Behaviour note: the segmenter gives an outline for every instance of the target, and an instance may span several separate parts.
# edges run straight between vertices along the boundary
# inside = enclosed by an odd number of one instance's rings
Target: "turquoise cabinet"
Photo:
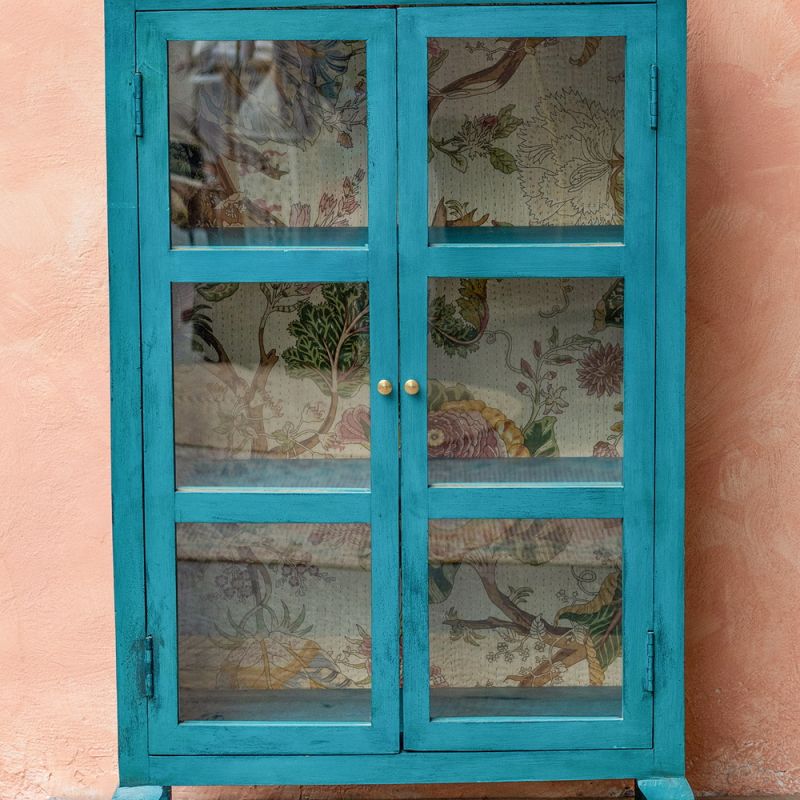
[[[444,782],[630,778],[644,798],[691,797],[683,775],[682,620],[684,193],[684,7],[674,0],[640,3],[348,6],[264,7],[263,2],[106,1],[113,420],[113,480],[121,798],[161,797],[171,785]]]

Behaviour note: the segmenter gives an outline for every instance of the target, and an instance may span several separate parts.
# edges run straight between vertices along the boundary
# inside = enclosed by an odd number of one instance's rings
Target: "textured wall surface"
[[[800,647],[795,629],[800,580],[797,538],[800,527],[800,358],[797,347],[800,243],[800,4],[797,0],[690,0],[689,358],[688,363],[687,668],[689,772],[695,788],[704,792],[792,793],[800,791]],[[102,10],[98,0],[22,3],[3,2],[0,53],[0,182],[6,198],[0,218],[0,265],[5,298],[0,321],[0,402],[4,422],[0,453],[0,798],[108,798],[115,785],[114,683],[108,451],[108,370],[103,149]],[[482,788],[436,789],[435,796],[484,796]],[[529,787],[511,787],[492,796],[523,794]],[[371,797],[410,795],[384,789]],[[611,789],[582,785],[569,791]],[[340,789],[335,796],[364,796]]]
[[[687,721],[689,770],[698,788],[726,792],[798,792],[800,786],[800,645],[793,631],[800,595],[800,496],[797,490],[800,477],[800,357],[797,346],[800,293],[800,195],[800,3],[795,0],[736,0],[724,3],[690,0],[689,135],[688,401],[687,406]]]
[[[0,181],[5,199],[0,217],[0,271],[5,288],[0,323],[0,401],[4,426],[0,441],[0,721],[0,796],[4,800],[55,797],[108,797],[115,784],[113,627],[110,542],[107,276],[105,238],[102,3],[67,0],[22,4],[0,2],[0,109]]]

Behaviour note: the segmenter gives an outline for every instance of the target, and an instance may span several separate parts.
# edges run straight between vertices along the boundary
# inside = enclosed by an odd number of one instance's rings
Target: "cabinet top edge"
[[[624,6],[639,5],[662,6],[682,6],[686,0],[615,0],[611,3],[607,0],[533,0],[503,0],[499,2],[487,2],[480,0],[436,0],[429,2],[422,0],[395,0],[387,3],[383,0],[310,0],[106,0],[107,12],[115,13],[137,11],[195,11],[256,10],[340,8],[346,7],[385,8],[471,6],[582,6],[615,5]]]

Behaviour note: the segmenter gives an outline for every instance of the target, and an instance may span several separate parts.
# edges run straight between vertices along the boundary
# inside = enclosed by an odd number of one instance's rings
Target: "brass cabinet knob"
[[[377,390],[380,394],[385,396],[390,395],[393,389],[393,386],[390,380],[383,379],[377,382]]]
[[[404,387],[405,392],[409,395],[415,395],[419,393],[420,387],[418,382],[414,379],[410,379],[405,382]]]

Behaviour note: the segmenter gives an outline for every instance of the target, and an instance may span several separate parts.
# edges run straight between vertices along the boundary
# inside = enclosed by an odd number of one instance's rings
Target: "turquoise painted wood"
[[[656,486],[655,593],[656,647],[654,740],[657,774],[679,776],[684,773],[684,495],[685,317],[686,293],[686,0],[660,0],[658,33],[660,109],[657,185],[659,212],[657,220],[657,250],[658,280],[656,318]]]
[[[312,2],[305,0],[272,0],[268,2],[261,0],[136,0],[135,8],[139,10],[182,9],[188,10],[199,9],[236,9],[273,7],[286,8],[330,5],[326,0],[316,0]],[[387,5],[379,0],[344,0],[335,5],[342,7],[355,5],[368,7]],[[507,4],[516,5],[553,5],[552,0],[507,0]],[[464,7],[474,5],[487,5],[476,1],[465,3],[460,0],[438,0],[437,5]],[[396,6],[423,5],[412,0],[401,0],[390,5]],[[621,0],[621,4],[647,2],[655,4],[656,0]],[[585,3],[592,4],[604,3],[608,0],[581,0]]]
[[[329,9],[317,0],[106,0],[109,236],[112,352],[112,441],[120,776],[119,799],[167,797],[170,785],[388,783],[632,778],[637,780],[637,796],[654,800],[692,797],[683,772],[683,389],[685,274],[685,0],[567,5],[518,0],[499,7],[447,0],[428,8],[401,0],[391,9],[376,1],[344,0],[338,6],[367,6],[358,10]],[[174,282],[281,281],[370,281],[372,381],[418,379],[420,394],[370,395],[374,447],[370,463],[352,465],[351,488],[326,488],[314,474],[288,474],[268,490],[246,485],[232,490],[207,484],[176,492],[172,451],[170,284]],[[170,248],[166,112],[166,43],[167,39],[342,38],[367,40],[369,81],[369,228],[323,233],[296,246],[272,233],[226,236],[216,247]],[[431,277],[625,277],[625,368],[626,452],[622,476],[610,472],[594,482],[542,474],[530,482],[461,483],[444,473],[428,486],[426,443],[427,279]],[[174,527],[177,522],[370,522],[373,534],[373,686],[371,722],[178,722]],[[623,517],[624,521],[624,686],[620,716],[543,717],[430,718],[427,666],[427,526],[429,518]],[[626,37],[625,226],[592,232],[515,229],[500,244],[481,231],[435,232],[428,239],[427,198],[425,40],[426,36],[519,36],[522,29],[538,36],[622,35]],[[132,96],[134,70],[144,77],[144,135],[136,144]],[[649,128],[649,66],[658,65],[659,129]],[[400,518],[402,522],[404,687],[399,687]],[[155,692],[145,697],[144,642],[148,634],[154,639]],[[648,689],[647,631],[654,631],[653,693]],[[397,459],[399,414],[403,458]]]
[[[693,800],[694,795],[686,779],[681,777],[667,777],[663,778],[649,779],[637,781],[636,788],[636,800]]]
[[[486,783],[530,781],[599,780],[618,778],[644,779],[654,775],[653,751],[649,749],[618,749],[610,750],[513,751],[499,752],[419,752],[403,751],[397,754],[364,756],[285,756],[263,757],[242,756],[234,758],[216,757],[151,757],[150,762],[151,777],[166,785],[249,785],[253,784],[290,785],[368,784],[453,783],[475,782]]]
[[[371,450],[371,490],[360,492],[332,489],[301,494],[268,489],[243,492],[175,491],[172,432],[173,419],[170,288],[174,281],[370,281],[370,355],[374,381],[382,376],[397,382],[397,317],[396,286],[391,266],[396,260],[395,210],[392,200],[395,183],[395,11],[374,8],[367,13],[349,10],[190,12],[137,14],[137,62],[144,89],[144,134],[139,145],[140,232],[142,313],[147,626],[154,644],[155,689],[148,716],[150,753],[164,754],[393,752],[399,747],[398,671],[399,613],[397,593],[382,590],[399,584],[397,499],[398,489],[396,394],[384,398],[373,388],[371,399],[372,439],[383,444]],[[260,39],[365,39],[370,90],[368,106],[368,217],[368,245],[232,248],[171,249],[168,205],[167,42],[173,40],[237,39],[245,36]],[[371,719],[367,722],[337,722],[178,721],[178,693],[175,523],[180,522],[315,522],[368,521],[372,531],[372,635],[373,671]]]
[[[120,787],[114,794],[112,800],[170,800],[170,792],[168,787],[160,786],[142,786],[132,787]]]
[[[141,373],[141,351],[139,308],[137,153],[133,129],[133,73],[135,69],[135,30],[133,10],[124,4],[107,5],[105,19],[107,185],[111,354],[111,419],[114,585],[116,639],[118,742],[121,782],[148,784],[147,704],[143,693],[142,650],[146,629],[143,523]]]
[[[413,750],[489,750],[648,747],[652,744],[652,697],[646,687],[646,638],[652,626],[654,454],[655,173],[656,133],[649,128],[650,66],[656,59],[656,13],[654,6],[541,6],[526,8],[399,8],[398,66],[399,73],[400,162],[406,179],[400,183],[400,222],[401,381],[414,377],[422,387],[418,396],[401,398],[403,470],[404,747]],[[427,286],[429,276],[464,276],[465,246],[428,245],[427,197],[427,75],[417,66],[425,62],[428,37],[512,37],[531,30],[538,36],[579,36],[590,30],[596,35],[626,36],[626,205],[624,243],[620,246],[524,243],[516,237],[512,245],[482,245],[470,251],[469,277],[504,278],[525,276],[552,277],[598,274],[595,257],[625,280],[625,370],[626,448],[622,489],[564,483],[558,486],[493,486],[429,487],[425,466],[427,458],[426,358],[427,346]],[[428,685],[428,518],[496,517],[623,517],[623,596],[645,600],[625,604],[623,615],[623,701],[619,719],[529,718],[431,719]]]

